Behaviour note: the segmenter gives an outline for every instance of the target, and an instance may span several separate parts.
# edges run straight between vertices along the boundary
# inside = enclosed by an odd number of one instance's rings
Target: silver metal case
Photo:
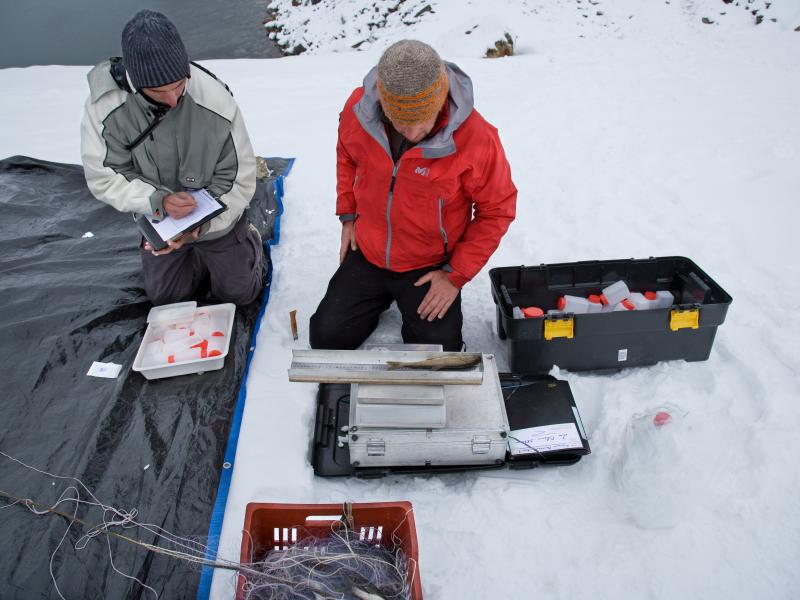
[[[437,392],[418,393],[410,389],[404,392],[392,393],[392,388],[406,388],[410,386],[369,386],[355,384],[351,387],[350,426],[347,436],[351,463],[358,467],[492,464],[505,459],[509,426],[495,359],[493,355],[484,354],[483,359],[483,382],[478,385],[411,386],[415,387],[443,388],[443,405],[437,405]],[[444,418],[443,426],[435,426],[439,408]],[[418,426],[422,421],[428,426]]]

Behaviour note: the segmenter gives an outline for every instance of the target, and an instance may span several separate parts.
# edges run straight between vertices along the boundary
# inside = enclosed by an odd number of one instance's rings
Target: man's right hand
[[[164,197],[163,202],[163,206],[167,214],[174,218],[181,218],[186,216],[193,212],[196,207],[196,203],[193,197],[188,192],[179,192],[174,194],[170,194]]]
[[[342,223],[342,227],[340,251],[340,265],[344,260],[344,259],[347,254],[349,248],[354,251],[358,249],[355,233],[354,225],[354,221],[347,221]]]

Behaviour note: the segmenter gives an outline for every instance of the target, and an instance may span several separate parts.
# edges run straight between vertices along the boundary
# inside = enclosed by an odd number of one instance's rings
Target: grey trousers
[[[218,239],[185,244],[180,249],[158,257],[140,247],[146,293],[155,306],[191,300],[208,277],[211,294],[218,301],[245,305],[255,300],[263,289],[264,265],[263,247],[258,232],[249,226],[247,218],[243,216],[229,233]]]

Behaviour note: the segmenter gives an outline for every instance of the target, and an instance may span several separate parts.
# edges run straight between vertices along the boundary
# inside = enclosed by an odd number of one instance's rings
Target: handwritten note
[[[187,191],[194,199],[197,205],[193,211],[184,217],[180,218],[175,218],[168,216],[161,221],[156,221],[149,217],[148,218],[151,224],[158,234],[163,240],[170,240],[175,238],[210,214],[219,209],[220,205],[206,189]]]
[[[528,428],[511,431],[509,439],[509,447],[512,455],[528,454],[537,451],[542,453],[570,449],[579,449],[583,447],[581,438],[574,423],[564,423],[558,424]]]

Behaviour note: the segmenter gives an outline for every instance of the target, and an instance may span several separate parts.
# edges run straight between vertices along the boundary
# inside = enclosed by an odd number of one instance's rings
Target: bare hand
[[[430,282],[430,288],[418,308],[417,311],[421,319],[426,319],[430,322],[437,318],[442,319],[458,295],[459,289],[450,282],[447,272],[443,270],[437,270],[429,272],[416,281],[414,285],[418,287],[426,283]]]
[[[144,242],[144,249],[151,252],[154,256],[160,256],[168,254],[175,250],[180,249],[185,242],[191,237],[192,241],[198,238],[200,231],[200,226],[190,232],[181,236],[178,239],[167,241],[168,247],[157,251],[153,249],[152,245],[148,242]]]
[[[196,203],[193,197],[186,192],[179,192],[174,194],[170,194],[164,197],[163,202],[163,206],[168,215],[174,218],[181,218],[186,216],[193,212],[196,207]]]
[[[358,249],[355,233],[354,225],[354,221],[347,221],[342,223],[342,228],[340,250],[340,265],[343,261],[348,252],[348,248],[354,251]]]

